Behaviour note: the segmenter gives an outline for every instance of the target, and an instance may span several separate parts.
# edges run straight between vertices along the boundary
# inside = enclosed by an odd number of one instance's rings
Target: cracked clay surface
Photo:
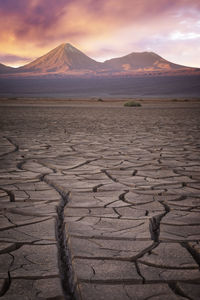
[[[200,296],[200,168],[200,107],[189,103],[184,105],[165,104],[163,108],[151,105],[137,109],[120,107],[64,107],[54,106],[0,107],[1,118],[0,155],[0,299],[5,300],[18,299],[23,300],[66,299],[89,300],[108,299],[112,300],[181,299],[191,299],[198,300]]]

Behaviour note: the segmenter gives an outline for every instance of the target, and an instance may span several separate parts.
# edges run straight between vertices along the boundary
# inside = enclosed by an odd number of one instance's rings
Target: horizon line
[[[40,56],[37,57],[32,60],[29,61],[24,64],[16,65],[15,63],[14,65],[5,63],[1,61],[0,60],[0,64],[2,64],[7,67],[11,67],[12,68],[17,69],[35,61],[36,60],[48,54],[52,51],[64,45],[65,46],[67,45],[81,52],[90,58],[94,60],[99,63],[105,63],[106,61],[118,58],[122,58],[127,56],[131,54],[135,54],[150,53],[154,54],[171,63],[179,65],[183,67],[189,68],[200,69],[200,67],[184,65],[181,64],[167,59],[162,56],[154,51],[139,51],[135,52],[135,51],[120,56],[108,57],[107,59],[103,60],[102,60],[99,58],[95,58],[91,57],[81,50],[80,50],[72,44],[68,42],[64,42],[66,43],[62,43],[57,46],[53,48],[52,48]]]

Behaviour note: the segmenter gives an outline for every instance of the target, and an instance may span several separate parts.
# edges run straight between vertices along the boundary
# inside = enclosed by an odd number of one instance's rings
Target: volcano
[[[116,58],[111,59],[104,62],[105,67],[114,71],[145,71],[166,70],[171,70],[185,68],[184,66],[181,66],[170,62],[164,59],[160,56],[155,53],[151,52],[144,52],[140,53],[134,52],[130,54],[122,57]]]
[[[200,74],[200,69],[187,67],[172,63],[166,60],[157,54],[152,52],[134,52],[118,58],[114,58],[103,62],[98,62],[89,57],[69,43],[64,43],[32,62],[18,68],[13,68],[0,64],[0,74],[6,74],[15,73],[16,76],[23,76],[27,77],[32,76],[44,76],[46,77],[54,75],[67,76],[90,76],[88,77],[96,76],[109,77],[116,76],[159,75],[165,76],[166,75],[185,75]]]
[[[20,71],[44,73],[48,72],[63,73],[74,70],[90,70],[95,71],[99,68],[101,64],[90,58],[82,52],[71,45],[71,44],[67,43],[66,44],[62,44],[56,48],[52,50],[45,55],[24,66],[19,68]]]

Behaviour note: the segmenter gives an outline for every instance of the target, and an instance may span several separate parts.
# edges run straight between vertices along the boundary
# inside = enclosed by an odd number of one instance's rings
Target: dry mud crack
[[[146,107],[139,109],[91,107],[59,107],[55,106],[37,107],[0,107],[1,112],[0,161],[1,165],[0,176],[0,299],[6,300],[17,299],[74,299],[89,300],[108,299],[112,300],[149,299],[199,299],[200,291],[200,167],[199,120],[200,106],[187,105],[174,107],[168,103],[164,108]]]

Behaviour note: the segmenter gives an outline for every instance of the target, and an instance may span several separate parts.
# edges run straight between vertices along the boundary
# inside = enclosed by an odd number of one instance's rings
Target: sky
[[[0,63],[16,67],[27,63],[41,56],[59,45],[63,43],[70,43],[90,57],[99,61],[103,61],[110,58],[122,56],[134,52],[141,52],[148,51],[155,52],[169,61],[187,66],[200,67],[200,0],[0,0]]]

